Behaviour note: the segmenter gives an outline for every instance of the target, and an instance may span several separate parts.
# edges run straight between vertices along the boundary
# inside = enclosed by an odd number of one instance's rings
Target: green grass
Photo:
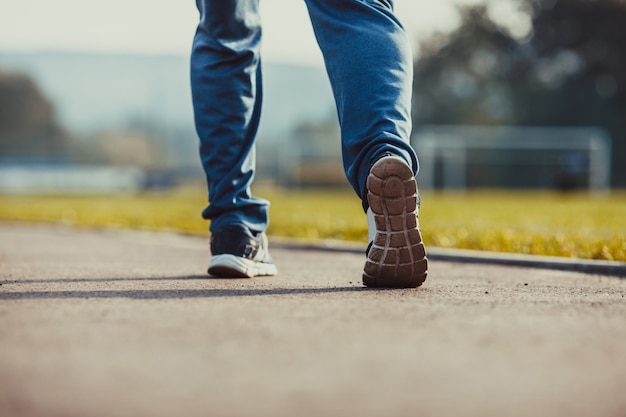
[[[582,258],[626,261],[626,192],[614,193],[602,198],[591,198],[586,194],[561,194],[526,192],[490,192],[482,191],[453,194],[423,194],[420,221],[427,246],[433,246]],[[201,219],[200,213],[205,205],[204,188],[198,187],[181,189],[164,192],[120,195],[78,196],[40,196],[0,195],[0,219],[9,220],[58,222],[77,226],[177,231],[190,234],[207,235],[208,223]],[[335,191],[321,190],[289,191],[278,189],[258,189],[257,194],[272,201],[269,234],[275,236],[295,237],[306,239],[335,239],[366,242],[367,228],[360,202],[349,190]]]

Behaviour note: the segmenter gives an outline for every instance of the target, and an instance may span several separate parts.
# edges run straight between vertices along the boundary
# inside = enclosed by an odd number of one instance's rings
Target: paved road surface
[[[626,280],[569,272],[431,261],[431,274],[424,287],[414,290],[370,290],[359,284],[363,257],[353,253],[303,250],[284,248],[272,251],[280,269],[279,277],[248,280],[210,279],[202,273],[209,259],[206,239],[136,232],[79,231],[61,227],[0,224],[0,416],[92,417],[227,416],[295,417],[300,416],[481,416],[626,416]]]

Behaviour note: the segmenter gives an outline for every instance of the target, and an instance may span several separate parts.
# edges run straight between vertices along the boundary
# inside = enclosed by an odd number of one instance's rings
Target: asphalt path
[[[386,290],[364,288],[359,280],[365,255],[347,251],[312,250],[281,244],[271,250],[280,272],[277,277],[248,279],[214,279],[204,274],[209,258],[207,239],[163,233],[83,230],[47,225],[0,224],[0,416],[140,416],[266,416],[270,417],[325,416],[569,416],[626,416],[626,279],[573,271],[431,260],[428,281],[418,289]]]

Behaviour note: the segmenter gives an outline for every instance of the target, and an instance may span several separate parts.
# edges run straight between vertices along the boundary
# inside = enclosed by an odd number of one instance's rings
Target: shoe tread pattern
[[[372,287],[389,287],[412,288],[420,286],[425,280],[427,276],[428,263],[417,216],[418,196],[417,185],[412,171],[405,162],[396,157],[386,157],[374,164],[367,179],[368,203],[375,217],[376,235],[367,257],[363,275],[363,284]]]

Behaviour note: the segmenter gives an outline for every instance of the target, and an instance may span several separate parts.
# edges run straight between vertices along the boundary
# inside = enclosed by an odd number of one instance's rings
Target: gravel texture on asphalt
[[[277,277],[246,279],[212,279],[204,273],[209,260],[208,239],[150,232],[81,230],[55,225],[0,224],[0,416],[158,417],[163,416],[286,416],[477,416],[626,416],[626,280],[580,272],[432,260],[426,284],[416,289],[392,290],[364,288],[360,280],[365,255],[343,251],[310,250],[282,245],[271,251],[280,271]]]

